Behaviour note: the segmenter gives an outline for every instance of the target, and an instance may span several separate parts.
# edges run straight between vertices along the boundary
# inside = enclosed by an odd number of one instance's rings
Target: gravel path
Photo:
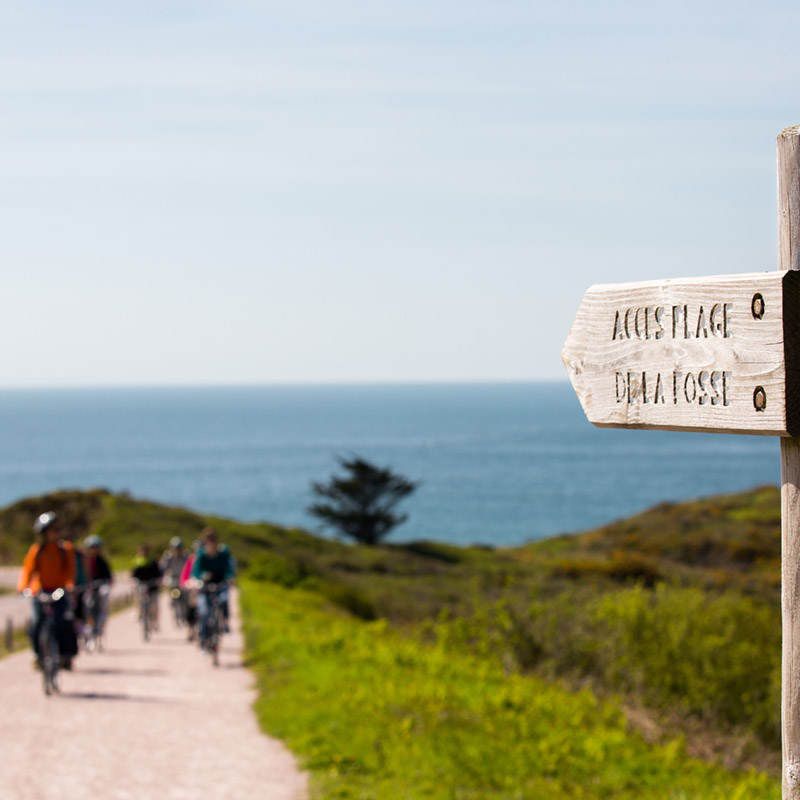
[[[19,566],[8,567],[3,565],[0,569],[0,586],[15,588],[17,583],[17,578],[19,574],[20,568]]]
[[[39,675],[33,671],[30,651],[0,659],[0,742],[0,795],[11,800],[61,800],[65,797],[80,798],[191,800],[204,797],[220,800],[301,800],[307,796],[307,780],[284,745],[261,734],[250,706],[255,697],[250,673],[242,666],[242,640],[234,597],[231,635],[224,637],[217,669],[173,627],[162,596],[161,629],[147,644],[142,642],[135,613],[129,609],[110,618],[108,629],[108,646],[105,652],[79,655],[72,672],[60,673],[61,695],[50,698],[44,696]]]

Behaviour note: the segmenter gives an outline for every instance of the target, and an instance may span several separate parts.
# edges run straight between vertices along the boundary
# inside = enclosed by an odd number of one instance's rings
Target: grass
[[[1,658],[24,649],[28,649],[30,644],[29,636],[25,630],[15,629],[12,634],[11,644],[11,648],[8,647],[8,641],[5,633],[0,639],[0,658]]]
[[[312,774],[314,798],[469,800],[618,798],[759,800],[780,797],[780,784],[754,772],[734,774],[687,757],[681,738],[653,747],[631,731],[617,703],[601,702],[589,691],[572,693],[530,675],[508,674],[495,659],[474,654],[454,642],[426,644],[418,637],[400,636],[383,621],[363,622],[329,606],[320,595],[263,582],[243,581],[242,592],[249,662],[256,672],[260,695],[255,708],[266,731],[285,740]]]

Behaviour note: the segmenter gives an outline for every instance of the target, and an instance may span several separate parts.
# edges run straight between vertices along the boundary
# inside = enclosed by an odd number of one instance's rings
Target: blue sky
[[[166,2],[54,4],[33,0],[0,7],[0,258],[3,264],[0,387],[34,386],[375,381],[566,379],[558,356],[583,292],[591,283],[770,270],[776,264],[775,137],[783,127],[800,122],[796,40],[800,11],[796,3],[468,2]]]

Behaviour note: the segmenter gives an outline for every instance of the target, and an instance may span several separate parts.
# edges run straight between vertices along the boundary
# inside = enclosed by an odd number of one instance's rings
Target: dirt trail
[[[233,613],[231,635],[225,636],[217,669],[173,626],[162,597],[161,630],[147,643],[142,642],[134,611],[128,609],[110,619],[106,652],[79,655],[72,672],[61,673],[61,695],[49,699],[43,695],[40,676],[33,671],[30,651],[0,660],[0,743],[0,796],[14,800],[41,800],[100,797],[116,800],[150,798],[174,800],[261,798],[265,800],[300,800],[307,795],[307,780],[284,745],[261,734],[250,706],[254,698],[252,675],[242,666],[242,642],[238,615]]]

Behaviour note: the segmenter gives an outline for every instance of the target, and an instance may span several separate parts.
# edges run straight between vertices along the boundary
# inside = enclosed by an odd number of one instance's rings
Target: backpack
[[[43,550],[46,544],[40,544],[36,553],[34,564],[34,571],[37,575],[40,574],[40,558]],[[58,542],[58,546],[62,563],[62,569],[66,570],[67,564],[67,558],[68,558],[66,550],[61,542]]]

